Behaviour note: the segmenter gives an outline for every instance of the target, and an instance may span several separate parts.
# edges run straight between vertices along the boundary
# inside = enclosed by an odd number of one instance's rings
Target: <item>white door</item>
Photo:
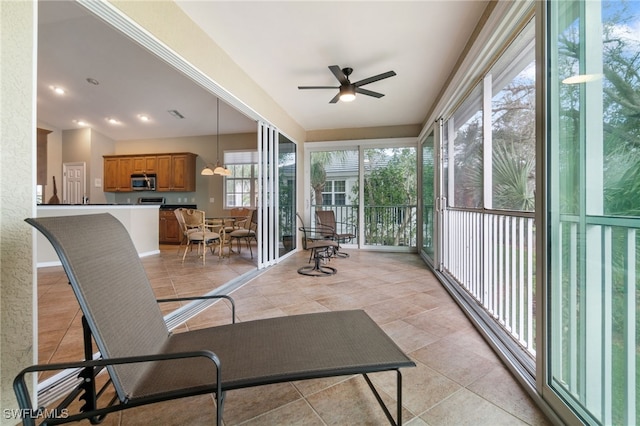
[[[62,204],[84,204],[84,197],[86,196],[85,183],[85,162],[81,162],[77,163],[63,163],[63,197]]]

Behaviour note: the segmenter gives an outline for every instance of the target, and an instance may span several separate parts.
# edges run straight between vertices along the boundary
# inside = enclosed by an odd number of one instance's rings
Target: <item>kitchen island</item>
[[[118,219],[125,227],[129,233],[140,257],[159,254],[159,205],[126,205],[99,204],[95,205],[37,205],[37,217],[72,216],[88,214],[109,213]],[[40,233],[34,230],[37,234],[36,247],[36,259],[38,267],[53,266],[61,264],[55,251],[47,239]],[[100,244],[100,241],[95,241],[95,244]]]

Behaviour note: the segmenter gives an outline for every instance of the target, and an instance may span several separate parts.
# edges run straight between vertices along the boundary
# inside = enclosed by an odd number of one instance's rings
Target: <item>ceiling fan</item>
[[[339,99],[344,102],[349,102],[355,99],[356,92],[357,93],[370,96],[380,98],[384,96],[384,94],[362,88],[361,86],[390,77],[397,75],[394,71],[390,71],[380,74],[352,83],[350,82],[349,77],[352,73],[353,69],[348,67],[341,69],[336,65],[332,65],[328,67],[340,83],[339,87],[331,86],[298,86],[298,89],[339,89],[339,92],[329,103],[337,103]]]

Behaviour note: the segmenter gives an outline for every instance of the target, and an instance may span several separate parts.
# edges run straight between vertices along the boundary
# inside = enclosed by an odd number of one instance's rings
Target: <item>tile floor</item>
[[[417,255],[351,251],[351,258],[331,260],[338,273],[334,276],[319,278],[300,276],[295,270],[306,263],[308,255],[304,252],[298,253],[233,292],[239,321],[293,314],[345,309],[364,309],[416,363],[417,367],[403,370],[403,421],[410,425],[545,425],[550,423],[514,379]],[[361,375],[280,384],[228,392],[225,404],[224,425],[384,425],[388,422]],[[60,267],[38,269],[39,309],[39,357],[41,362],[55,362],[82,358],[80,315]],[[246,251],[229,259],[208,258],[204,267],[195,256],[188,256],[184,266],[176,255],[176,246],[161,246],[161,254],[142,259],[157,297],[203,294],[224,283],[229,279],[254,267]],[[207,395],[142,407],[108,415],[103,425],[186,425],[212,424],[216,415],[211,396]],[[192,329],[230,322],[230,308],[221,301],[178,329]],[[370,376],[395,414],[395,374],[378,373]],[[167,312],[179,307],[178,302],[162,307]]]

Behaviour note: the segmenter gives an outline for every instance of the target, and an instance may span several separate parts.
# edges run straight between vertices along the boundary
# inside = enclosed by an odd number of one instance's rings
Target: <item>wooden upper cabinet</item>
[[[104,157],[104,167],[103,186],[105,192],[131,192],[131,182],[130,178],[133,171],[133,159],[130,157]]]
[[[130,177],[132,173],[156,173],[156,191],[165,192],[171,191],[186,192],[191,192],[195,191],[196,154],[190,153],[171,153],[167,154],[124,156],[104,156],[104,192],[116,192],[131,191],[130,184]]]
[[[196,156],[193,154],[176,154],[172,156],[172,170],[173,190],[186,192],[195,191],[195,162]]]
[[[170,154],[168,155],[158,155],[156,159],[156,191],[171,191],[172,185],[172,176],[171,169],[172,165],[171,156]]]
[[[156,161],[156,187],[157,191],[168,191],[191,192],[195,191],[195,172],[196,168],[195,163],[196,159],[196,155],[191,153],[177,153],[175,154],[168,154],[158,155]]]
[[[139,156],[133,157],[133,173],[156,173],[156,164],[157,158],[154,154],[154,156]]]

